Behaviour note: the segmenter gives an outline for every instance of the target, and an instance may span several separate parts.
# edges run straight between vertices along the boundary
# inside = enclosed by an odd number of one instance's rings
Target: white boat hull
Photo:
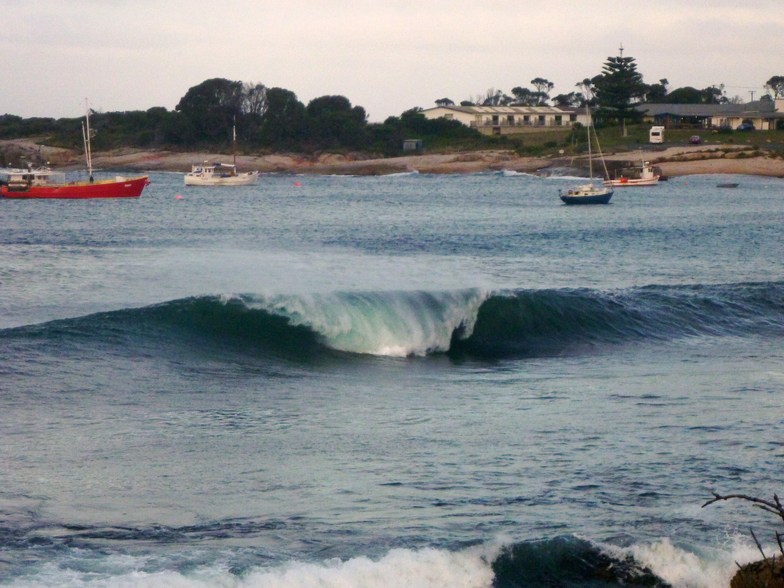
[[[642,178],[638,179],[630,178],[621,178],[603,182],[606,186],[619,187],[652,186],[658,184],[659,176],[656,176],[652,178]]]
[[[626,168],[622,171],[630,170],[630,174],[606,180],[604,184],[611,187],[634,187],[653,186],[658,184],[660,175],[654,171],[653,167],[645,162],[637,168]]]
[[[192,173],[185,174],[184,183],[187,186],[245,186],[257,184],[259,174],[258,171],[252,171],[235,175],[223,176]]]

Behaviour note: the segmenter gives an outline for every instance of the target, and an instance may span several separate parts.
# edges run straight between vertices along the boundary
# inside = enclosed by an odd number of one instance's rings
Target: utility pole
[[[750,92],[751,98],[751,102],[755,101],[754,100],[754,90],[751,90]]]

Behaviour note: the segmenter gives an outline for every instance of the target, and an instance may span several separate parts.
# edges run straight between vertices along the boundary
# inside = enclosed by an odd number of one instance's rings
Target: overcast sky
[[[95,109],[103,111],[144,110],[158,105],[172,110],[189,88],[216,77],[293,90],[303,104],[321,95],[340,94],[366,110],[372,123],[414,107],[432,107],[436,99],[447,97],[457,102],[483,95],[491,88],[510,93],[515,86],[530,87],[530,80],[540,76],[555,83],[552,95],[574,91],[576,82],[599,73],[608,56],[615,56],[623,43],[624,55],[634,57],[646,84],[667,78],[671,89],[689,84],[698,88],[724,84],[728,97],[759,98],[765,83],[772,75],[784,75],[784,12],[782,0],[563,0],[552,2],[525,2],[518,0],[115,0],[2,0],[0,44],[4,72],[0,84],[0,112],[24,116],[78,117],[83,113],[85,97]]]

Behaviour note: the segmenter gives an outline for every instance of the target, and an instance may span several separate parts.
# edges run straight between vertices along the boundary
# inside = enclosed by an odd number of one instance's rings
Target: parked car
[[[755,125],[754,127],[753,123],[748,122],[744,122],[738,126],[736,130],[741,131],[751,131],[755,130]]]
[[[692,144],[697,145],[701,144],[701,137],[698,135],[692,135],[689,139],[689,143]]]

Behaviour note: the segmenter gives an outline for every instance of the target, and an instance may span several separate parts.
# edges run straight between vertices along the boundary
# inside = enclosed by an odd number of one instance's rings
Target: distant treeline
[[[143,111],[91,113],[92,146],[95,151],[123,147],[184,149],[230,149],[232,142],[232,128],[236,126],[238,151],[288,151],[349,150],[370,151],[391,155],[401,152],[404,139],[421,139],[429,146],[462,143],[472,147],[481,146],[488,140],[479,133],[458,122],[442,119],[428,120],[415,108],[381,123],[368,124],[364,108],[352,105],[346,97],[332,95],[316,98],[305,105],[290,90],[215,78],[190,88],[172,112],[160,106]],[[0,117],[0,138],[45,137],[48,145],[77,148],[82,146],[82,118],[27,118],[6,114]]]

